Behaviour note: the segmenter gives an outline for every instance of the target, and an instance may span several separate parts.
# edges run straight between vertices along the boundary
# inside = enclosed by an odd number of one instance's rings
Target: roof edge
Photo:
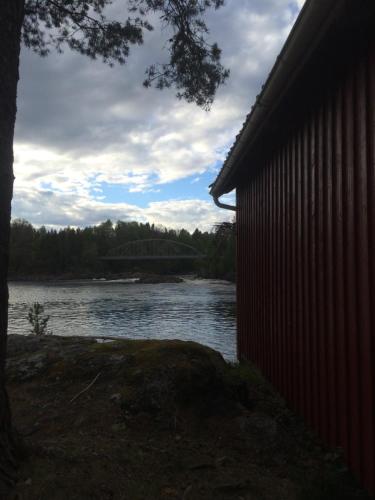
[[[307,0],[304,5],[266,81],[251,110],[226,159],[220,172],[211,187],[210,194],[215,197],[219,197],[230,191],[230,180],[238,169],[240,162],[246,152],[250,150],[260,134],[261,127],[276,108],[309,60],[322,39],[345,6],[346,1],[328,0]]]

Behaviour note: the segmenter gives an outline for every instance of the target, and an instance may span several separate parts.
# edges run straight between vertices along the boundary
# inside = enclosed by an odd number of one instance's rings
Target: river
[[[28,309],[35,302],[42,304],[50,318],[47,328],[57,335],[106,336],[140,339],[172,339],[193,340],[209,346],[221,352],[225,358],[232,361],[236,359],[235,285],[222,281],[185,279],[184,283],[170,284],[140,284],[123,281],[81,281],[36,283],[32,282],[10,282],[9,333],[23,334],[30,332],[30,325],[27,320]]]

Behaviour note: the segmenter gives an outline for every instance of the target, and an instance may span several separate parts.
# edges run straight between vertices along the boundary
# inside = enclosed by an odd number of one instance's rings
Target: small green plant
[[[47,326],[50,316],[44,315],[44,307],[40,303],[36,302],[30,307],[28,314],[28,320],[32,327],[31,333],[38,336],[47,335],[51,334],[51,332],[47,330]]]

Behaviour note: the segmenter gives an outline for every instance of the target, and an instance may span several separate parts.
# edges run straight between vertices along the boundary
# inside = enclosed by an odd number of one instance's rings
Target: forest
[[[131,275],[137,273],[174,274],[194,273],[201,277],[235,280],[235,234],[234,223],[222,223],[214,227],[211,232],[203,232],[198,229],[191,233],[185,229],[171,229],[147,223],[117,221],[116,223],[108,220],[96,226],[81,228],[68,227],[57,230],[44,227],[35,228],[25,220],[17,219],[12,222],[11,229],[9,278],[14,280],[55,278],[64,279],[97,278],[120,275]],[[131,241],[150,239],[166,239],[190,245],[197,249],[205,258],[194,260],[185,260],[113,262],[103,261],[99,258],[106,256],[112,249]]]

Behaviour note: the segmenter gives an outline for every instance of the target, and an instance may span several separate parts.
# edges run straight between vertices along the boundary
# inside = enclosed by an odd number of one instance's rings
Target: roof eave
[[[298,17],[271,71],[263,88],[249,114],[244,125],[226,159],[220,172],[211,187],[210,194],[217,198],[232,190],[234,186],[233,179],[238,170],[245,155],[247,155],[258,140],[268,120],[283,99],[291,85],[294,83],[328,30],[345,6],[345,1],[329,0],[307,0]]]

